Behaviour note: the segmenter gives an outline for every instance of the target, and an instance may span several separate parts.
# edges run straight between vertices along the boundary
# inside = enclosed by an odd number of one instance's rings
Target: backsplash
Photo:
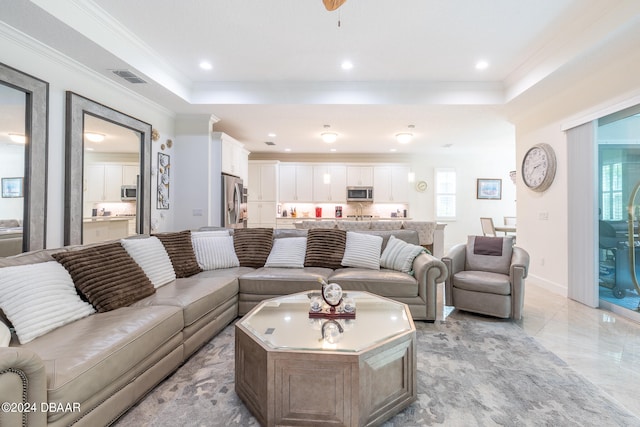
[[[297,214],[296,218],[316,218],[315,211],[317,207],[322,208],[322,218],[335,218],[335,206],[342,206],[342,217],[345,218],[358,215],[385,218],[389,218],[394,216],[401,217],[407,209],[407,217],[410,217],[407,204],[371,203],[352,203],[334,204],[296,203],[284,203],[280,205],[278,217],[284,217],[283,211],[287,211],[286,217],[291,217],[291,210],[295,209]]]

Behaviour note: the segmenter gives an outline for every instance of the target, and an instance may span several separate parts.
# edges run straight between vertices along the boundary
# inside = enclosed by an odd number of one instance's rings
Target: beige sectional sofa
[[[93,313],[56,328],[21,345],[14,331],[9,347],[0,347],[0,401],[12,404],[0,414],[0,425],[47,426],[97,426],[110,424],[180,365],[201,346],[241,315],[246,313],[261,300],[279,295],[319,288],[318,278],[341,284],[345,290],[366,290],[407,303],[416,320],[434,320],[436,309],[436,284],[446,278],[446,268],[441,261],[426,253],[419,253],[413,261],[410,274],[386,268],[379,269],[307,267],[235,266],[205,270],[187,277],[179,277],[157,287],[152,283],[151,294],[115,309]],[[96,259],[107,264],[111,256],[104,251],[111,243],[39,251],[0,259],[0,287],[4,267],[28,266],[53,262],[55,258],[68,269],[80,294],[91,294],[90,287],[80,287],[81,274],[73,271],[71,264],[81,251],[96,251]],[[383,238],[382,252],[391,238],[418,244],[416,232],[408,230],[363,232]],[[264,235],[272,234],[272,240],[307,237],[307,230],[275,230],[256,229]],[[181,258],[188,250],[184,247],[172,249],[165,243],[167,253],[177,275],[185,267]],[[246,263],[256,254],[245,254],[238,235],[232,237],[239,264]],[[105,274],[114,274],[113,283],[125,283],[130,275],[105,267]],[[241,232],[248,243],[253,232],[249,229]],[[130,253],[135,268],[145,265]],[[232,234],[233,230],[219,230],[213,233]],[[265,253],[265,248],[256,241],[255,247]],[[208,237],[201,233],[197,238]]]

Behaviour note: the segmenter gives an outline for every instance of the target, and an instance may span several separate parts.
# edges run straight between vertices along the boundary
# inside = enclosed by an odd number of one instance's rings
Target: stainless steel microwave
[[[373,202],[373,187],[347,187],[347,201],[364,202]]]
[[[137,186],[133,185],[125,185],[121,186],[121,200],[124,201],[133,201],[137,200]]]

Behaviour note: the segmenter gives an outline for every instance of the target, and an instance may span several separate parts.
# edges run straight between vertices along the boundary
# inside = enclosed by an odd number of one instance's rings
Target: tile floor
[[[588,307],[572,300],[557,295],[538,286],[529,279],[526,284],[525,302],[523,319],[517,322],[529,335],[533,337],[544,347],[558,356],[577,372],[594,384],[598,386],[612,398],[640,418],[640,323],[632,321],[612,312]],[[443,312],[437,314],[439,319],[446,318],[467,319],[480,317],[486,320],[490,318],[456,310],[451,307],[444,307]],[[439,295],[443,295],[443,289],[439,289]]]

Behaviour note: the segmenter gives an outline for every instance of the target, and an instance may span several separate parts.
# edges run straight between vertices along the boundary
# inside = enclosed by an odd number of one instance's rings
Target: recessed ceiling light
[[[404,133],[400,133],[396,134],[396,139],[398,143],[402,144],[406,144],[410,142],[414,134],[406,132]]]
[[[328,151],[332,152],[336,152],[338,150],[336,148],[332,148]]]
[[[9,137],[12,142],[21,144],[25,144],[26,142],[26,137],[24,134],[10,133],[9,132]]]
[[[270,133],[269,132],[268,137],[275,138],[277,135],[274,133]]]
[[[341,67],[344,70],[349,70],[353,68],[353,63],[350,61],[346,60],[342,62]]]
[[[201,69],[206,70],[211,70],[213,67],[211,63],[207,61],[201,61],[199,65]]]
[[[388,150],[391,152],[395,152],[398,150],[396,148],[392,148]]]
[[[489,67],[489,63],[488,62],[484,60],[481,60],[476,63],[475,68],[478,70],[483,70],[488,68]]]
[[[89,132],[85,132],[84,135],[87,140],[98,143],[104,141],[105,137],[105,135],[104,134]]]
[[[293,150],[290,148],[285,148],[284,151],[286,152],[290,152]]]

